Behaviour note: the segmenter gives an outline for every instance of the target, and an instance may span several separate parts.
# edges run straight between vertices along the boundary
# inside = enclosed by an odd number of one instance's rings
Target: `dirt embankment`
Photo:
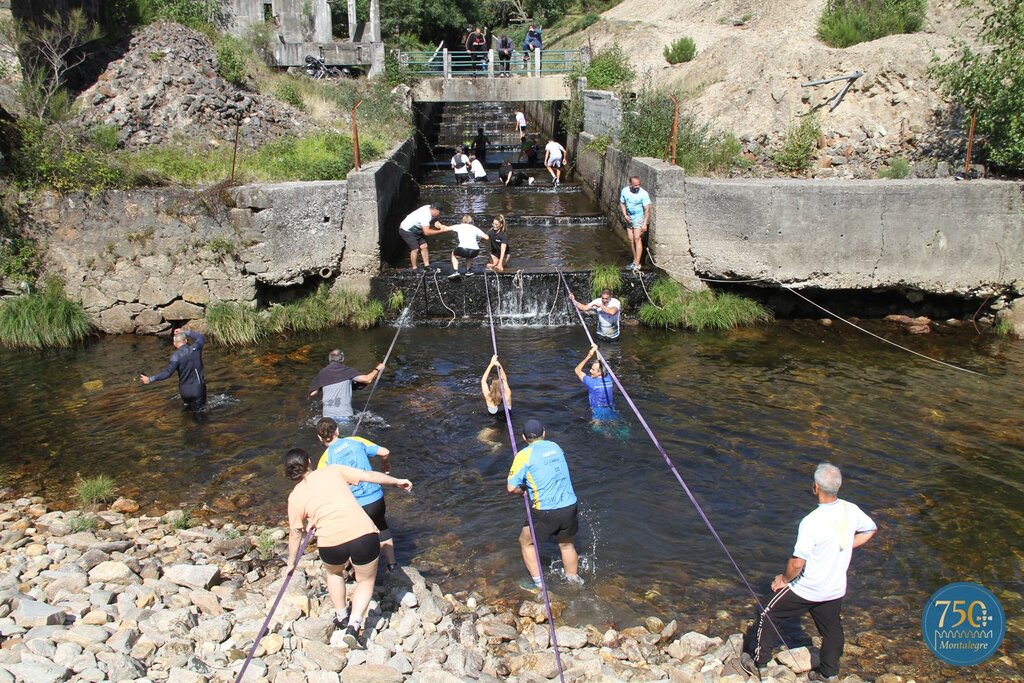
[[[629,53],[635,68],[655,86],[683,94],[684,111],[719,130],[734,132],[744,143],[745,152],[763,172],[770,172],[770,156],[797,118],[817,109],[821,120],[822,136],[815,176],[871,177],[891,158],[902,156],[914,162],[912,173],[921,177],[948,174],[950,163],[962,162],[965,131],[926,73],[933,60],[949,58],[953,38],[970,38],[971,25],[955,0],[929,0],[924,30],[918,34],[897,35],[843,49],[829,48],[816,37],[817,23],[827,0],[774,0],[768,3],[743,0],[623,0],[587,30],[561,41],[562,47],[589,42],[595,50],[617,42]],[[694,38],[698,55],[689,63],[668,65],[662,53],[664,47],[681,36]],[[826,101],[841,89],[843,82],[808,88],[802,83],[857,71],[864,72],[833,112]]]

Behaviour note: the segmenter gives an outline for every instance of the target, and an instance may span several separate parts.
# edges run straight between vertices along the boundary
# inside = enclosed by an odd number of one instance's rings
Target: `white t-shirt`
[[[593,311],[597,313],[598,321],[597,332],[602,336],[611,339],[617,338],[620,333],[619,324],[621,313],[621,302],[616,298],[612,297],[607,304],[604,305],[600,297],[590,302],[589,307]],[[602,306],[616,309],[615,314],[607,314],[602,310]]]
[[[473,225],[461,223],[449,226],[450,230],[455,232],[458,236],[458,247],[466,249],[475,250],[480,249],[478,239],[488,239],[488,236],[477,227]]]
[[[463,154],[457,154],[452,157],[451,165],[456,175],[457,174],[468,174],[469,170],[469,160],[467,155]],[[463,162],[461,166],[456,166],[459,161]]]
[[[527,121],[524,112],[518,110],[515,114],[517,125],[522,128],[527,126]]]
[[[400,224],[400,230],[410,231],[415,228],[432,225],[434,220],[430,210],[430,205],[424,205],[408,215]]]
[[[487,175],[486,171],[479,159],[474,159],[471,164],[471,168],[473,175],[475,179],[486,179]]]
[[[792,555],[806,561],[802,575],[790,583],[791,589],[800,597],[811,602],[822,602],[839,598],[845,595],[847,586],[847,571],[852,555],[852,543],[855,534],[876,529],[876,525],[857,505],[839,499],[832,503],[820,504],[800,522],[797,540]]]
[[[563,148],[557,141],[549,141],[545,147],[545,151],[548,156],[549,161],[554,161],[562,159],[563,153]]]

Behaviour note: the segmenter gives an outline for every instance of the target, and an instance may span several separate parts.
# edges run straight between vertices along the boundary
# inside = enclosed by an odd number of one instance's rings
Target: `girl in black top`
[[[510,252],[507,229],[504,216],[499,214],[493,219],[492,226],[488,233],[491,252],[491,258],[486,268],[503,272],[508,264]]]

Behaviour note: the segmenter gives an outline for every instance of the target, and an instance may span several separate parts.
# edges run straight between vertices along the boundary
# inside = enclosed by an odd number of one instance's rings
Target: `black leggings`
[[[375,561],[380,557],[379,534],[374,532],[336,546],[319,548],[320,559],[326,564],[335,565],[345,565],[351,560],[353,565],[366,565]]]

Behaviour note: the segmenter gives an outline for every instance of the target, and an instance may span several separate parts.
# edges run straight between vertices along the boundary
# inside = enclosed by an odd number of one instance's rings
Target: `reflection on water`
[[[969,334],[899,339],[917,350],[984,373],[984,379],[931,366],[850,331],[799,321],[721,334],[675,334],[628,328],[607,356],[752,584],[764,591],[791,551],[799,519],[813,507],[809,478],[816,462],[830,459],[845,471],[844,496],[860,504],[880,525],[879,535],[854,557],[846,616],[850,635],[867,629],[898,640],[899,651],[920,652],[919,612],[927,596],[946,581],[977,580],[997,593],[1011,622],[1005,650],[1020,652],[1024,582],[1024,440],[1020,428],[1024,348],[1012,342]],[[318,411],[304,390],[332,347],[342,347],[354,368],[367,371],[384,355],[394,330],[385,328],[363,332],[335,330],[318,338],[277,339],[265,347],[240,350],[206,347],[211,406],[208,421],[197,425],[179,405],[173,380],[144,388],[135,381],[140,367],[158,367],[172,349],[154,338],[108,338],[74,351],[0,353],[0,378],[9,393],[1,417],[4,474],[12,485],[70,506],[75,477],[106,473],[153,512],[189,505],[276,524],[283,520],[288,483],[280,473],[279,458],[291,446],[318,449],[312,425]],[[535,416],[566,452],[583,510],[580,539],[587,589],[576,595],[552,580],[555,595],[566,602],[566,619],[625,625],[651,613],[721,632],[737,627],[751,603],[731,568],[620,396],[616,401],[621,421],[594,428],[584,388],[572,373],[588,343],[579,328],[500,328],[497,339],[515,396],[515,426]],[[511,455],[503,420],[485,414],[478,379],[491,353],[487,329],[410,328],[403,333],[359,433],[392,449],[395,473],[417,483],[412,494],[389,493],[399,559],[425,565],[451,589],[474,588],[495,599],[522,600],[512,586],[522,575],[516,536],[523,517],[522,502],[504,493]],[[991,662],[964,674],[977,680],[997,679]],[[546,562],[558,556],[555,547],[544,546]],[[367,394],[355,393],[359,409]]]

